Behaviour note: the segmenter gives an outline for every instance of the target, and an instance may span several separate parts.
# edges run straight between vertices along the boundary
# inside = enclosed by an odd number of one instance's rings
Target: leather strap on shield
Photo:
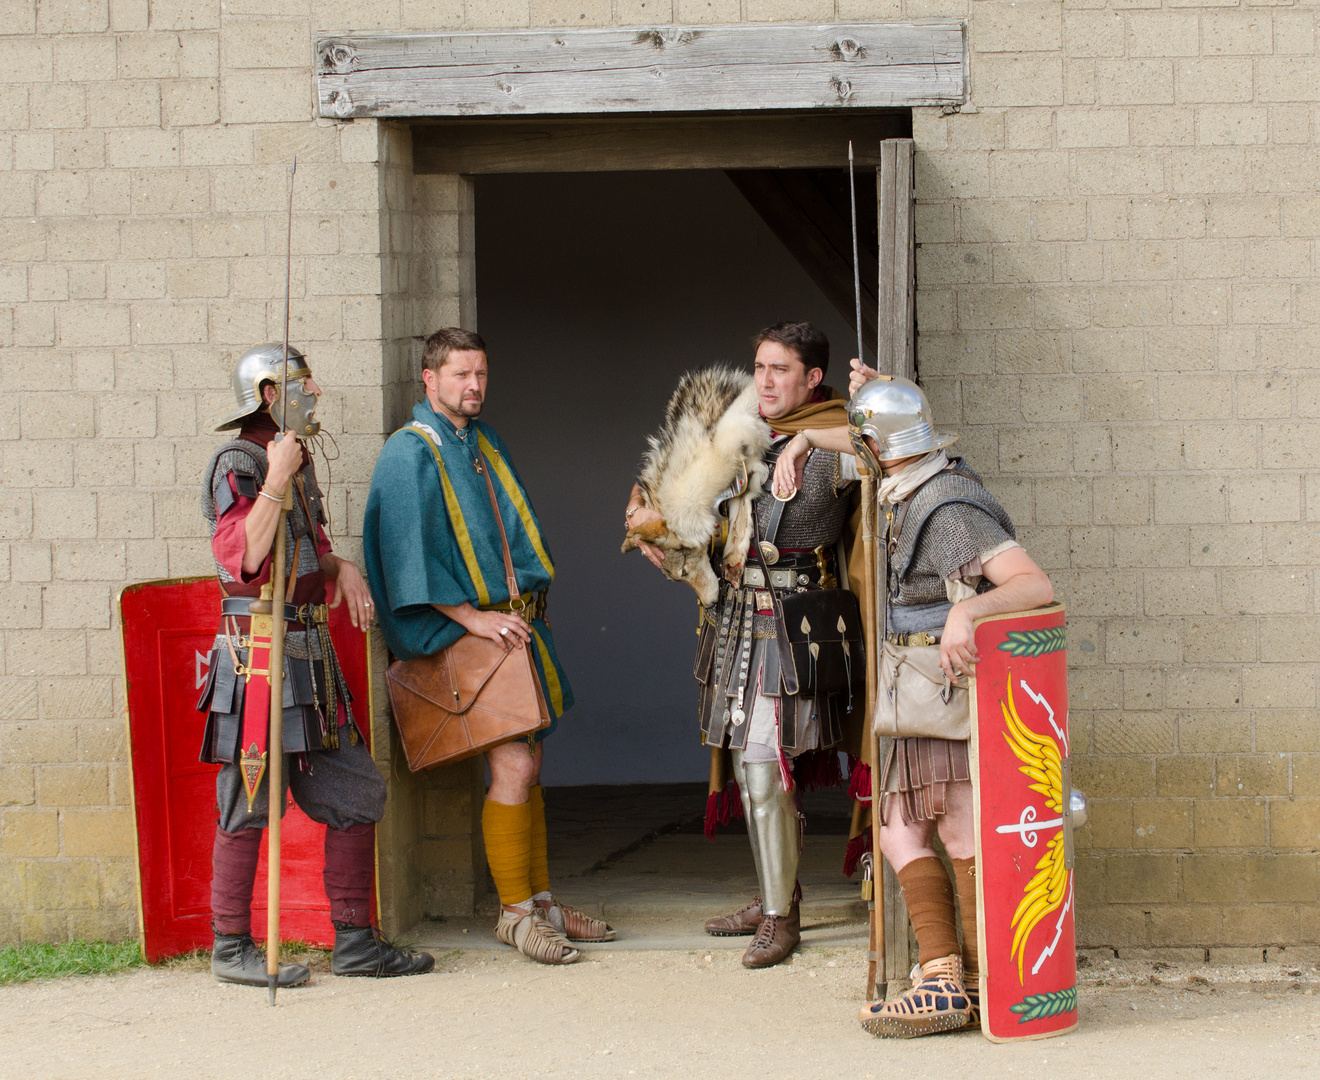
[[[386,674],[391,705],[410,770],[417,771],[468,758],[499,744],[530,736],[549,725],[551,719],[529,644],[521,648],[465,633],[453,645],[431,656],[392,663]],[[494,515],[499,529],[508,593],[514,611],[519,610],[520,594],[507,538],[488,466],[478,450]],[[444,466],[438,454],[434,456],[444,483]]]

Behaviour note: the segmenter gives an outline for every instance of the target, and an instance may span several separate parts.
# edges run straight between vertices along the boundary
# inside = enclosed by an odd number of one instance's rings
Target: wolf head
[[[751,502],[760,494],[769,473],[761,458],[770,444],[770,429],[759,413],[754,383],[748,374],[718,365],[684,375],[670,400],[662,427],[651,440],[638,481],[644,505],[663,514],[663,521],[650,521],[629,531],[622,550],[628,552],[640,541],[652,544],[664,551],[663,572],[672,579],[690,583],[704,604],[714,603],[718,594],[718,577],[709,557],[710,542],[721,530],[722,508],[727,506],[729,530],[724,549],[723,565],[741,570],[750,540]]]
[[[700,601],[707,606],[714,604],[718,597],[719,580],[712,566],[708,546],[696,547],[684,545],[669,529],[665,520],[650,521],[628,530],[622,549],[625,554],[637,547],[640,542],[648,543],[660,549],[663,554],[662,571],[670,580],[685,582],[695,590]]]

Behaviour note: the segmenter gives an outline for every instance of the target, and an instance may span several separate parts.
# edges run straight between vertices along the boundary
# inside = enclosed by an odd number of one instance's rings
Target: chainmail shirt
[[[964,565],[1007,540],[1017,539],[1011,518],[970,467],[959,460],[954,468],[936,475],[908,498],[895,549],[890,556],[890,580],[891,604],[901,606],[948,602],[944,580]]]

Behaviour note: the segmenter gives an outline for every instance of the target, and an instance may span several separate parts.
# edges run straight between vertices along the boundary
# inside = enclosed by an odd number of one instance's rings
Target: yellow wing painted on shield
[[[1005,739],[1013,752],[1023,763],[1019,770],[1030,779],[1030,789],[1044,796],[1047,810],[1062,816],[1063,801],[1061,756],[1058,744],[1051,738],[1036,734],[1023,723],[1015,707],[1011,675],[1009,676],[1006,700],[1001,705],[1006,727]],[[1061,828],[1051,839],[1043,856],[1035,868],[1037,872],[1029,881],[1011,923],[1014,930],[1011,954],[1017,960],[1020,984],[1022,982],[1026,944],[1034,928],[1063,902],[1067,885],[1064,837]]]

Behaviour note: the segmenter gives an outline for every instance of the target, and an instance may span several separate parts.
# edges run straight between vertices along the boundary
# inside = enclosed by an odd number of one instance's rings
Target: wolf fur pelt
[[[759,414],[756,390],[751,375],[719,365],[684,374],[669,402],[661,428],[649,441],[638,482],[643,504],[663,515],[663,520],[646,522],[628,531],[622,551],[630,551],[640,540],[654,545],[664,552],[663,572],[672,579],[689,582],[705,605],[715,603],[719,584],[708,555],[710,540],[721,532],[721,504],[726,505],[729,529],[724,549],[723,566],[741,569],[750,544],[753,500],[762,493],[769,471],[762,459],[772,440],[769,426]],[[725,501],[731,488],[738,492]]]

